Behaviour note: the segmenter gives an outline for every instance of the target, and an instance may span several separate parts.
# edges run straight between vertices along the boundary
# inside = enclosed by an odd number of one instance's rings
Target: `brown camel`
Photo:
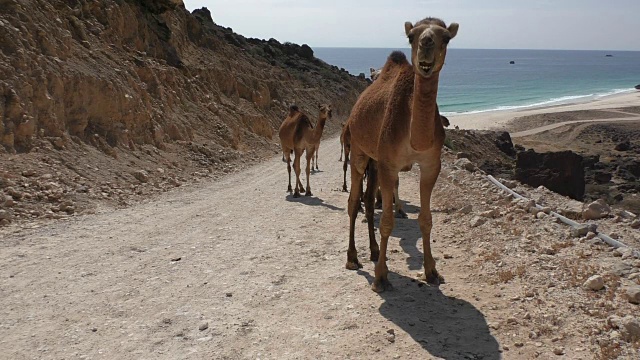
[[[368,182],[365,197],[365,205],[372,261],[377,261],[372,289],[378,292],[391,288],[386,261],[387,242],[394,225],[393,206],[393,194],[399,171],[415,163],[420,165],[420,190],[421,210],[418,219],[423,240],[425,279],[429,283],[438,284],[444,280],[437,272],[430,246],[430,234],[432,226],[430,207],[431,194],[441,168],[440,159],[445,133],[436,102],[440,71],[443,66],[449,41],[456,36],[459,25],[453,22],[448,28],[441,19],[427,18],[414,24],[405,22],[405,31],[411,45],[411,64],[402,52],[394,52],[390,55],[377,80],[362,93],[352,110],[348,124],[351,137],[350,142],[351,186],[348,209],[350,220],[349,242],[346,267],[354,270],[361,267],[355,246],[355,225],[365,170],[367,170]],[[378,247],[373,226],[373,204],[378,181],[381,189],[383,210],[380,222],[381,243]]]
[[[296,185],[293,197],[299,197],[304,188],[300,180],[300,162],[303,152],[306,152],[306,173],[307,183],[305,195],[312,196],[311,189],[309,183],[311,160],[317,145],[319,144],[326,121],[332,117],[331,105],[318,105],[319,111],[319,117],[315,130],[310,120],[305,114],[301,112],[297,106],[292,105],[289,110],[289,114],[280,127],[279,133],[283,154],[286,162],[289,175],[289,179],[288,192],[292,192],[291,181],[291,154],[295,152],[294,167],[296,175]]]

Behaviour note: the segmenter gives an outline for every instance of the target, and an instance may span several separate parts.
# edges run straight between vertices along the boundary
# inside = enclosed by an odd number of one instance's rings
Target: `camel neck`
[[[436,103],[439,79],[439,75],[437,74],[427,79],[418,75],[414,75],[414,86],[412,106],[412,112],[410,132],[410,144],[413,149],[417,151],[424,151],[428,149],[433,145],[435,139],[436,119],[437,105]]]
[[[316,127],[314,130],[314,134],[313,139],[314,137],[314,143],[318,143],[321,138],[325,125],[327,118],[325,117],[319,117]]]

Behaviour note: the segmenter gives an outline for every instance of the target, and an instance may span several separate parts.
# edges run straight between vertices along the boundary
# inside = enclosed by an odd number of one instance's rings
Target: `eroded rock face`
[[[295,102],[312,115],[318,102],[332,103],[335,113],[345,116],[366,83],[316,59],[308,46],[248,39],[214,23],[208,10],[202,9],[190,14],[180,0],[135,0],[125,1],[3,0],[0,9],[0,144],[3,152],[30,152],[35,139],[67,139],[91,144],[108,153],[110,147],[133,148],[142,144],[152,144],[162,149],[165,142],[204,138],[233,149],[267,145],[271,133],[280,123],[289,103]],[[273,50],[273,55],[266,54],[267,47]]]
[[[534,187],[543,186],[553,191],[577,200],[582,200],[585,193],[585,179],[583,163],[583,157],[570,151],[538,153],[532,150],[517,153],[515,175],[516,179],[523,183],[530,185]]]

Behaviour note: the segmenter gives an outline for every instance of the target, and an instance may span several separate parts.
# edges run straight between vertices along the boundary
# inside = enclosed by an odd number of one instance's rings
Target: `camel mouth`
[[[434,63],[429,63],[425,61],[420,61],[418,65],[419,65],[419,67],[423,72],[428,73],[433,69]]]

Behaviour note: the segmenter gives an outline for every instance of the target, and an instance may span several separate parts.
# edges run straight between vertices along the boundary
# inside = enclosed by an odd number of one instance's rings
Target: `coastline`
[[[451,123],[451,127],[457,126],[461,129],[490,130],[509,130],[509,123],[514,119],[519,117],[539,114],[554,113],[569,111],[582,111],[629,107],[634,106],[640,106],[640,91],[630,91],[622,93],[605,96],[587,101],[528,108],[523,109],[505,110],[497,110],[475,113],[468,113],[447,115]]]

